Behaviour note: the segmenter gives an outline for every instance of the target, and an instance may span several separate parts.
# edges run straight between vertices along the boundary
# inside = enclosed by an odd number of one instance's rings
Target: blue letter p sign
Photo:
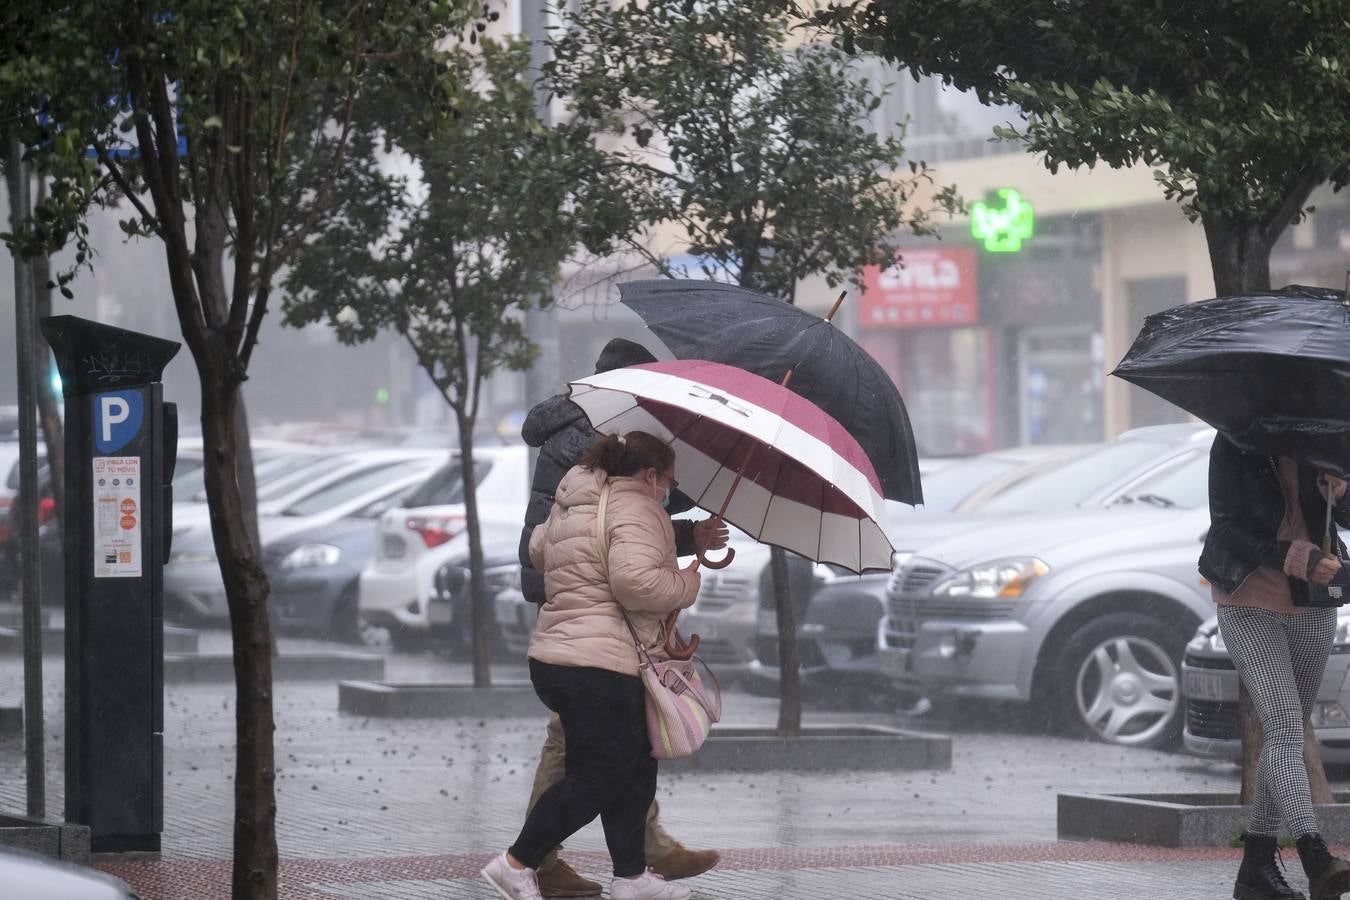
[[[103,454],[110,454],[127,445],[139,432],[143,418],[143,404],[140,392],[133,390],[102,393],[94,396],[94,433],[96,449]]]

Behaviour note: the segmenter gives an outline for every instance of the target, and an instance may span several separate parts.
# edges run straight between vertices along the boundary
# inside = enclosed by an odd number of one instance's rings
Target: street
[[[982,715],[977,723],[833,709],[815,700],[805,710],[806,723],[870,722],[953,734],[953,767],[949,772],[814,774],[794,773],[670,775],[660,779],[658,797],[667,829],[691,846],[723,849],[722,865],[691,883],[697,897],[1068,897],[1199,898],[1229,890],[1237,850],[1179,850],[1056,841],[1056,793],[1137,790],[1236,790],[1236,767],[1177,754],[1127,749],[1027,733],[1004,716]],[[339,714],[334,683],[277,683],[278,830],[285,898],[492,898],[475,873],[490,855],[510,843],[520,825],[543,729],[543,714],[536,719],[382,720]],[[166,685],[165,829],[161,862],[101,861],[149,900],[207,900],[228,895],[232,771],[233,685]],[[60,811],[62,724],[59,657],[46,657],[49,811]],[[391,681],[468,681],[467,664],[390,652],[385,677]],[[777,702],[730,687],[725,694],[725,724],[773,724]],[[608,882],[603,836],[596,822],[569,841],[567,856],[582,871]],[[13,736],[0,742],[0,804],[23,807],[22,742]],[[225,631],[203,631],[201,652],[225,652],[229,637]],[[324,642],[282,638],[282,653],[339,647]],[[18,659],[0,659],[0,682],[17,691]],[[523,667],[497,666],[494,679],[523,679]]]

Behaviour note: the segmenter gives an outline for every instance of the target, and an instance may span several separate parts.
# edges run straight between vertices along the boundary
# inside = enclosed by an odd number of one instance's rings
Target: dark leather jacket
[[[1265,565],[1282,572],[1290,543],[1275,539],[1287,508],[1272,457],[1244,452],[1220,433],[1211,448],[1209,475],[1210,526],[1198,564],[1201,576],[1231,595],[1258,566]],[[1326,520],[1326,502],[1317,485],[1317,473],[1301,464],[1298,470],[1299,499],[1310,539],[1320,546]],[[1350,491],[1333,512],[1335,521],[1350,528]],[[1305,579],[1289,578],[1295,605],[1301,605],[1308,592]],[[1335,534],[1342,556],[1346,547]]]
[[[532,602],[542,605],[546,600],[543,575],[531,564],[528,551],[530,538],[535,527],[546,520],[551,510],[558,485],[562,478],[579,460],[597,436],[583,411],[563,395],[556,395],[532,407],[522,427],[522,437],[529,446],[540,448],[532,479],[530,498],[525,515],[518,555],[522,566],[522,594]],[[694,554],[693,523],[686,520],[674,521],[677,553],[683,556]],[[672,514],[688,510],[695,504],[678,490],[673,492],[667,511]]]

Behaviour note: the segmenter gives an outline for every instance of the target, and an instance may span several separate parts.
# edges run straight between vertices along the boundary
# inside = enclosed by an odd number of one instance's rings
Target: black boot
[[[1296,842],[1298,852],[1309,881],[1309,888],[1312,900],[1335,900],[1343,893],[1350,890],[1350,862],[1332,855],[1319,833],[1311,833],[1299,838]]]
[[[1283,876],[1281,865],[1276,863],[1277,841],[1275,836],[1243,834],[1244,853],[1232,896],[1237,900],[1307,900],[1303,894],[1289,886]]]

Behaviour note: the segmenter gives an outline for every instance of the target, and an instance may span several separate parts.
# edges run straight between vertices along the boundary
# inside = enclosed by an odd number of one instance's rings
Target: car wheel
[[[1053,676],[1058,711],[1073,734],[1122,746],[1157,748],[1173,745],[1180,735],[1183,705],[1180,684],[1180,664],[1185,638],[1176,630],[1147,615],[1123,612],[1102,616],[1079,628],[1062,648]]]
[[[345,643],[366,644],[366,630],[376,631],[362,626],[359,615],[357,597],[357,583],[354,581],[344,589],[340,598],[334,606],[329,623],[328,634],[332,639]],[[384,632],[383,643],[388,643],[387,629],[377,629]],[[372,633],[372,639],[380,637]]]

